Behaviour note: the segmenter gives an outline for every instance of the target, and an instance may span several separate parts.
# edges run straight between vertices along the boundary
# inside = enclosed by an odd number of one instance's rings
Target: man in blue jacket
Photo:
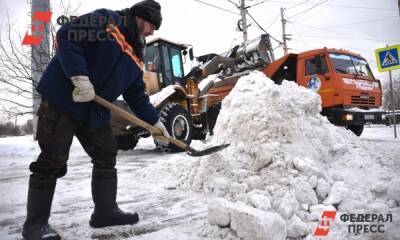
[[[67,161],[73,136],[77,137],[84,149],[91,158],[93,163],[92,180],[92,195],[95,207],[89,224],[94,228],[138,223],[139,219],[138,213],[126,213],[120,210],[116,202],[117,188],[117,172],[115,168],[117,151],[117,146],[109,125],[110,112],[92,101],[96,93],[109,101],[113,101],[122,94],[124,99],[136,115],[143,120],[161,130],[164,136],[153,136],[156,138],[169,137],[168,132],[160,121],[156,110],[150,103],[145,91],[143,76],[142,62],[145,39],[160,27],[162,21],[160,4],[152,0],[144,0],[123,11],[115,11],[100,9],[80,17],[62,26],[56,36],[57,52],[48,65],[37,87],[37,91],[42,95],[42,102],[38,112],[37,138],[41,151],[36,161],[31,163],[27,207],[27,217],[23,227],[23,237],[30,240],[47,239],[61,239],[48,223],[57,178],[63,177],[67,171]]]

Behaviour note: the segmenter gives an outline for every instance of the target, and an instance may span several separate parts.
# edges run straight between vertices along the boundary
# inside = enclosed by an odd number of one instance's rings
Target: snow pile
[[[177,166],[178,185],[215,197],[209,201],[208,219],[210,224],[225,228],[229,227],[240,239],[286,239],[311,238],[323,210],[336,209],[340,212],[353,213],[386,213],[398,210],[400,201],[398,169],[391,169],[397,156],[388,156],[383,160],[380,150],[371,143],[366,143],[358,139],[349,131],[331,125],[328,120],[320,115],[321,104],[319,95],[291,82],[284,81],[280,87],[259,72],[255,72],[240,79],[230,94],[224,99],[221,112],[214,130],[215,134],[210,145],[230,143],[230,147],[223,151],[206,157],[193,159]],[[337,221],[327,239],[348,239],[357,236],[348,233],[345,224]],[[388,240],[395,236],[393,231],[400,231],[393,227],[392,232],[387,231]]]

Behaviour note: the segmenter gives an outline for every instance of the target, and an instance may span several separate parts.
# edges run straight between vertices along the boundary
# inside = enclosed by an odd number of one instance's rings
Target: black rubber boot
[[[55,178],[42,178],[32,174],[29,181],[28,199],[27,206],[27,218],[24,224],[22,234],[25,240],[61,240],[60,236],[54,231],[48,223],[54,193],[57,179]]]
[[[91,215],[90,226],[97,228],[120,225],[129,225],[137,223],[139,221],[139,217],[137,213],[126,213],[120,210],[116,202],[117,188],[117,173],[116,169],[93,169],[92,178],[92,195],[95,206],[93,214]]]

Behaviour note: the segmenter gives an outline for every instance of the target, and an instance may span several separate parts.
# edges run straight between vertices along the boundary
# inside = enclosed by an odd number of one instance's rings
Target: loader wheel
[[[117,143],[118,149],[126,151],[131,149],[133,150],[136,146],[138,142],[138,140],[134,135],[126,134],[128,135],[124,135],[116,136],[115,138]]]
[[[176,103],[169,103],[161,109],[159,114],[161,122],[164,124],[167,130],[171,136],[187,144],[190,144],[192,139],[193,133],[193,127],[192,120],[191,116],[188,111],[178,104]],[[156,142],[157,147],[159,147],[162,151],[167,152],[179,152],[183,150],[171,144],[165,145],[159,144]]]
[[[351,130],[356,136],[360,136],[362,134],[364,127],[364,125],[347,125],[347,129]]]

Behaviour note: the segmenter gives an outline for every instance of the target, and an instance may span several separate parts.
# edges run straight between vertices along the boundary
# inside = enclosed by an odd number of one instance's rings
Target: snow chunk
[[[299,207],[300,206],[296,198],[292,192],[287,192],[281,200],[279,205],[277,209],[275,210],[285,219],[289,219]]]
[[[348,191],[348,189],[345,183],[341,181],[334,183],[327,198],[325,199],[324,204],[329,205],[333,204],[337,204],[341,202],[347,195]]]
[[[252,206],[256,207],[255,208],[267,211],[267,210],[271,209],[271,203],[269,199],[269,198],[263,195],[255,193],[253,193],[249,195],[249,200]]]
[[[302,221],[297,215],[293,215],[291,219],[287,222],[287,236],[291,238],[295,238],[307,235],[308,229],[307,224]]]
[[[323,211],[334,211],[336,210],[334,206],[330,205],[326,205],[318,204],[320,205],[311,206],[310,209],[310,214],[308,216],[308,220],[311,221],[318,221],[321,216]]]
[[[388,189],[388,196],[391,200],[392,199],[396,200],[399,205],[400,203],[400,178],[395,178],[397,179],[393,179],[389,184]]]
[[[330,190],[330,185],[325,179],[321,178],[319,178],[317,182],[316,192],[317,194],[320,198],[325,198],[328,194]]]
[[[312,159],[306,158],[301,158],[295,157],[293,160],[294,167],[300,171],[304,173],[310,174],[314,173],[319,172],[319,170],[316,166],[314,161]]]
[[[271,212],[267,212],[256,209],[248,206],[243,203],[239,202],[235,206],[232,210],[231,217],[231,227],[237,234],[241,239],[254,240],[263,240],[267,239],[272,240],[286,240],[286,224],[284,220],[277,214]]]
[[[257,189],[259,189],[263,187],[263,181],[261,177],[256,175],[254,175],[249,177],[245,179],[244,180],[244,184],[245,182],[248,186],[250,190]]]
[[[307,181],[299,179],[298,178],[295,184],[295,192],[296,198],[300,204],[314,205],[318,204],[318,200],[315,192],[311,186]]]
[[[217,225],[221,227],[225,227],[229,226],[231,221],[230,212],[231,212],[233,208],[233,204],[227,200],[223,198],[213,198],[208,204],[208,222],[212,225]]]

